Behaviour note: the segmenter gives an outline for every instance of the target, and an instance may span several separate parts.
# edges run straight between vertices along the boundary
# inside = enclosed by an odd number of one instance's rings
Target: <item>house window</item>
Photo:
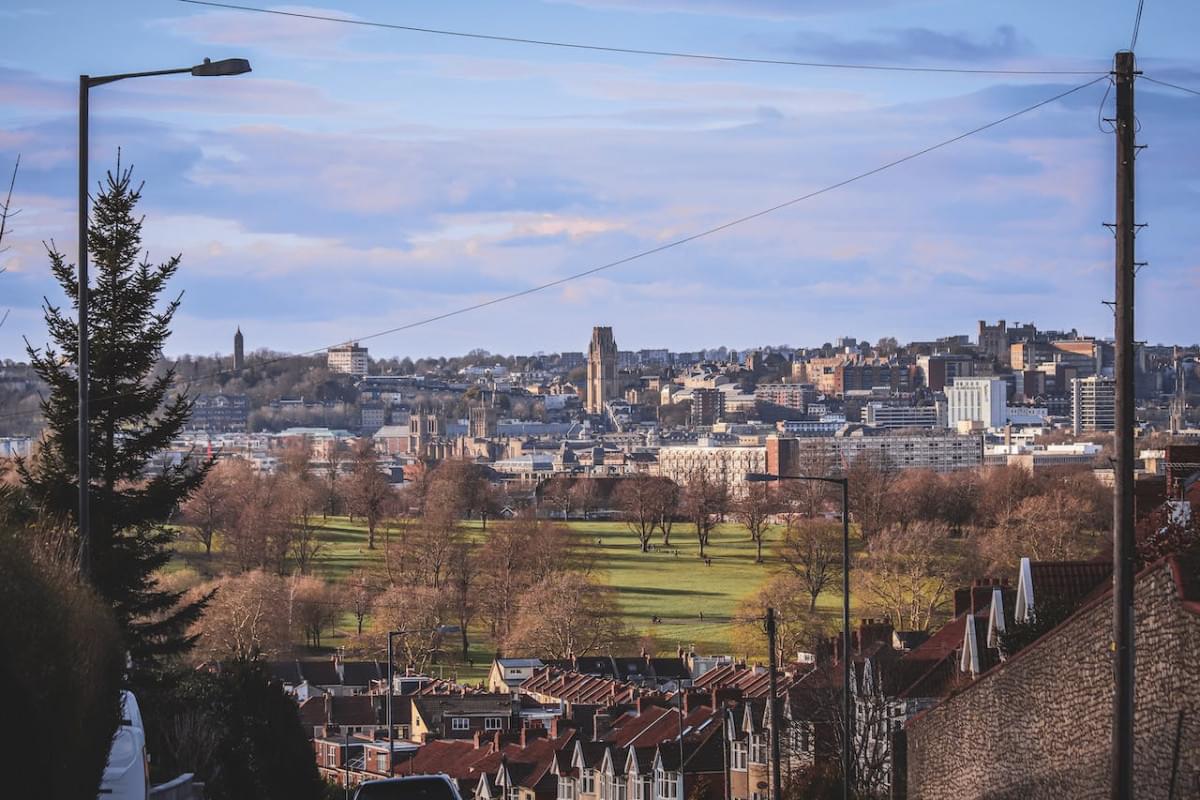
[[[635,774],[631,773],[630,782],[632,790],[632,800],[648,800],[644,791],[644,784]]]
[[[452,730],[457,731],[464,731],[470,729],[470,722],[468,718],[464,717],[456,717],[452,719]]]
[[[336,748],[331,746],[326,749],[326,767],[335,767],[337,763],[336,752]]]
[[[625,779],[622,777],[615,777],[613,780],[613,784],[611,796],[611,800],[627,800],[627,785]]]
[[[747,770],[747,743],[744,741],[733,741],[731,751],[731,769],[741,771]]]
[[[677,800],[678,796],[678,774],[674,772],[660,772],[658,775],[658,800]]]
[[[508,796],[509,800],[520,800],[521,795],[521,791],[519,786],[513,786],[508,788]]]
[[[503,727],[503,719],[499,717],[486,717],[484,726],[485,730],[490,731],[501,730]]]
[[[588,769],[582,770],[580,792],[587,794],[594,794],[596,790],[595,785],[595,771]]]
[[[387,757],[386,753],[381,753],[376,756],[376,771],[386,773],[387,771]]]
[[[575,780],[569,777],[562,777],[560,776],[558,780],[558,791],[557,796],[558,800],[575,800],[576,796],[576,784]]]
[[[751,737],[750,742],[749,754],[751,763],[760,764],[765,764],[767,760],[766,753],[766,747],[764,737],[757,735]]]

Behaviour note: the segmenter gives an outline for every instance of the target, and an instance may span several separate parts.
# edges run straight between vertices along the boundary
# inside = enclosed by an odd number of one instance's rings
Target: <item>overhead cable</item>
[[[178,0],[186,4],[325,22],[441,36],[577,50],[735,63],[788,66],[823,69],[997,75],[1060,76],[1083,76],[1100,74],[1100,70],[1044,70],[1026,69],[929,67],[902,65],[837,63],[816,62],[758,57],[747,57],[603,45],[472,32],[397,24],[318,14],[257,7],[211,0]]]

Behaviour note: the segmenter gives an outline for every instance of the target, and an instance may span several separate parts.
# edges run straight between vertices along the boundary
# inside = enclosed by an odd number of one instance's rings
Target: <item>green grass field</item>
[[[567,525],[591,560],[589,566],[596,577],[614,588],[628,627],[639,636],[652,635],[660,654],[674,653],[677,646],[692,647],[702,654],[732,653],[731,621],[739,601],[756,591],[779,565],[771,555],[769,545],[764,548],[765,564],[754,563],[755,547],[744,529],[734,524],[720,526],[712,533],[707,551],[712,566],[700,560],[693,528],[681,523],[673,527],[671,547],[665,549],[656,539],[654,552],[640,553],[636,537],[622,523],[572,521]],[[333,581],[343,580],[355,569],[382,558],[380,546],[368,551],[366,528],[345,518],[330,518],[318,533],[324,545],[313,572]],[[454,667],[461,680],[476,680],[484,677],[496,645],[477,632],[472,645],[473,668]],[[219,551],[210,560],[193,546],[181,542],[172,568],[190,566],[207,575],[221,570]],[[334,647],[352,630],[353,618],[346,614],[341,627],[327,642]],[[832,612],[840,601],[836,595],[822,596],[818,605]],[[471,523],[469,529],[478,536],[478,523]],[[768,543],[779,534],[768,534]]]

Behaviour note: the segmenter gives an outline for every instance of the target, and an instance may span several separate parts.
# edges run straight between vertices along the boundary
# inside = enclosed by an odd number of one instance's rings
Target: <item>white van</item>
[[[122,691],[122,717],[121,724],[114,737],[97,800],[147,800],[150,791],[149,770],[149,757],[147,753],[145,731],[137,700],[130,691]]]

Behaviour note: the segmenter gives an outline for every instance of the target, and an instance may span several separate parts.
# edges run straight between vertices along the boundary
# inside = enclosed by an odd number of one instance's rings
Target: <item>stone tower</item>
[[[240,372],[244,367],[244,341],[242,333],[239,326],[235,334],[234,341],[234,370]]]
[[[611,327],[594,327],[588,353],[586,411],[591,414],[604,414],[605,402],[618,398],[617,366],[618,350],[614,340]]]

